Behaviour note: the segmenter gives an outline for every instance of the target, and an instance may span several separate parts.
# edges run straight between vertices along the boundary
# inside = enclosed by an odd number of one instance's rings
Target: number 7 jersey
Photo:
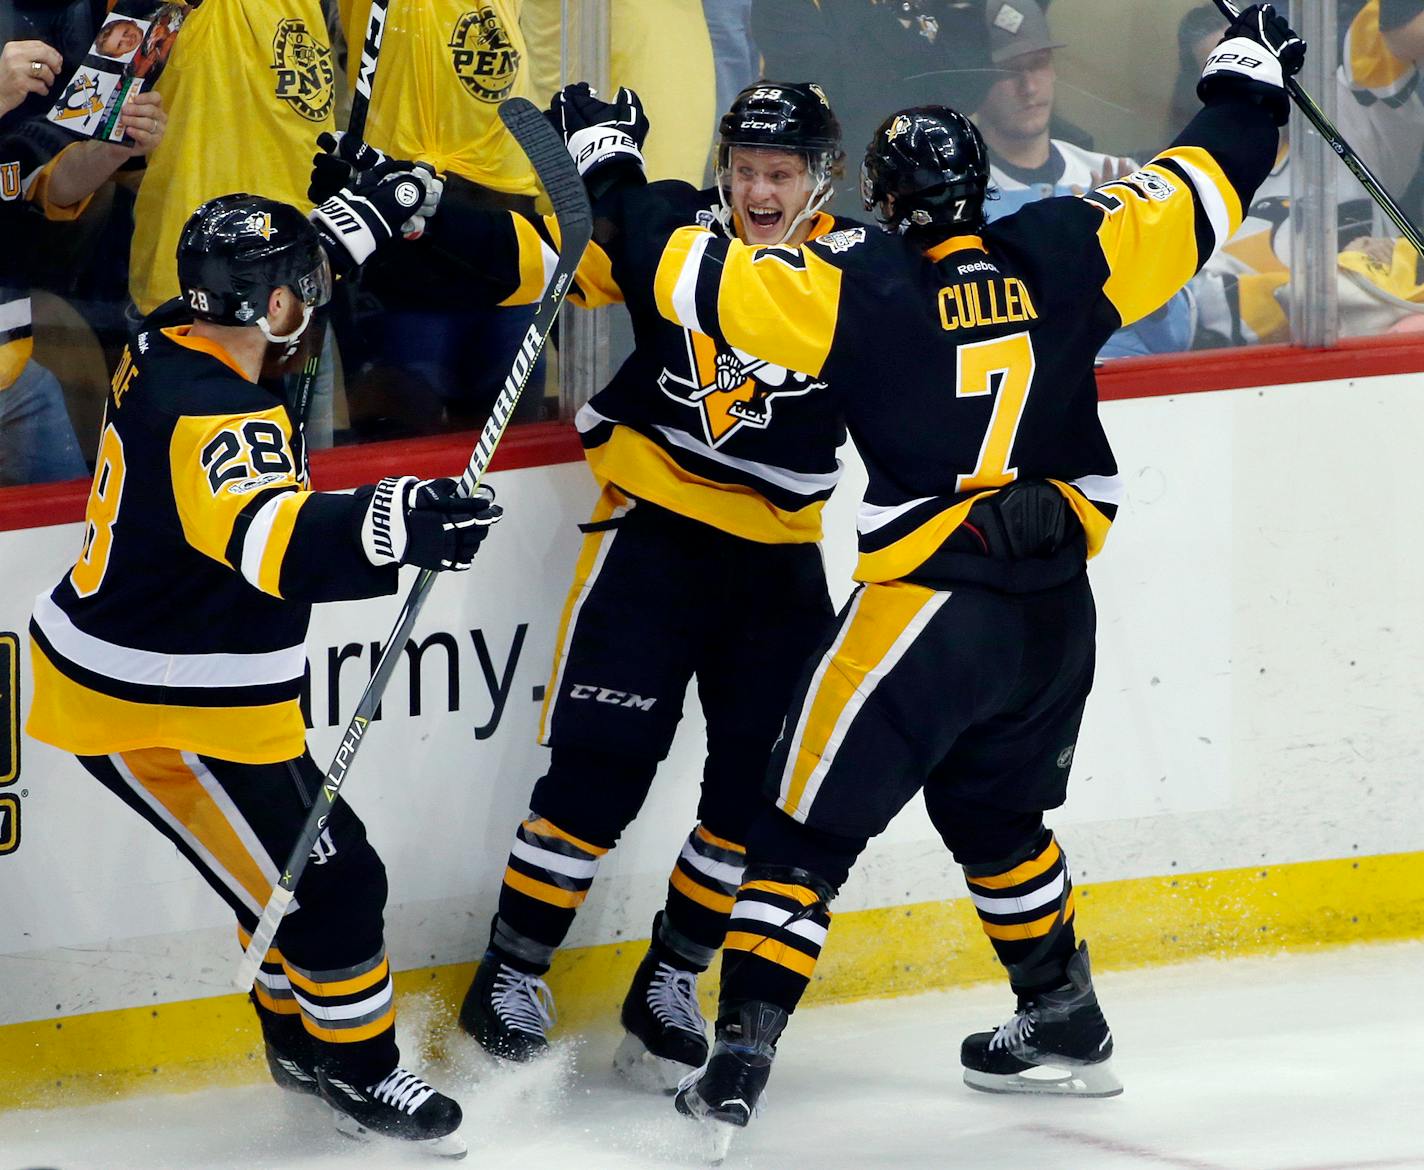
[[[747,246],[690,228],[644,240],[637,262],[654,268],[657,306],[661,314],[719,342],[825,380],[844,409],[849,431],[868,468],[869,484],[858,517],[860,556],[855,576],[864,582],[938,578],[936,561],[978,500],[1018,481],[1052,482],[1081,522],[1089,557],[1100,551],[1123,493],[1114,457],[1098,417],[1093,365],[1100,346],[1117,329],[1154,311],[1180,289],[1241,222],[1243,208],[1275,159],[1276,131],[1260,108],[1235,103],[1205,108],[1170,148],[1132,175],[1079,197],[1045,199],[968,235],[952,236],[924,253],[909,238],[856,228],[834,232],[796,248]]]
[[[82,756],[168,746],[241,763],[274,763],[303,754],[306,726],[299,704],[306,664],[305,640],[312,602],[392,594],[398,581],[394,565],[376,569],[365,557],[356,534],[366,496],[311,492],[304,480],[285,403],[249,379],[222,348],[179,327],[143,330],[123,355],[108,397],[78,561],[53,590],[37,598],[30,628],[35,691],[27,731],[36,738]]]

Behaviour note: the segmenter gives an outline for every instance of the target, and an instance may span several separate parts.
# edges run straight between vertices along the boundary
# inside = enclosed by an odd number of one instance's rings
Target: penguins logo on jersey
[[[456,21],[449,44],[456,74],[465,89],[480,101],[501,102],[512,91],[521,63],[521,54],[514,48],[511,37],[492,8],[485,6],[465,13]]]
[[[22,180],[20,164],[16,162],[0,163],[0,201],[13,201],[19,198],[22,193]]]
[[[685,330],[689,376],[680,375],[666,368],[659,374],[659,385],[670,398],[699,411],[705,441],[717,448],[744,426],[765,430],[773,419],[773,398],[799,396],[825,387],[826,383],[755,358],[737,349],[719,350],[715,342],[706,335]]]
[[[334,68],[330,49],[310,33],[304,20],[289,17],[278,22],[273,44],[274,62],[271,67],[276,75],[275,97],[286,102],[303,118],[315,122],[323,121],[330,115],[334,101]]]

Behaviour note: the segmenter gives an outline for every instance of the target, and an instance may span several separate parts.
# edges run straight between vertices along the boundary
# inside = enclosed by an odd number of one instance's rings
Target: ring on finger
[[[31,62],[31,74],[37,77],[41,74],[44,67],[42,62],[36,60]]]

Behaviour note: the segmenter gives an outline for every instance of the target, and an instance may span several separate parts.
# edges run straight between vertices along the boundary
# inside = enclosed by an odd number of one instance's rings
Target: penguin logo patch
[[[324,121],[330,116],[334,101],[334,68],[330,49],[311,34],[304,19],[288,18],[278,23],[273,43],[274,62],[271,67],[276,75],[275,97],[288,103],[302,118],[315,122]]]
[[[774,398],[800,396],[825,387],[826,383],[756,358],[737,349],[720,350],[710,337],[686,329],[688,375],[677,374],[665,368],[659,376],[659,387],[671,398],[700,412],[704,440],[711,446],[718,447],[745,426],[764,431],[772,422]]]
[[[261,236],[265,241],[269,241],[274,233],[270,213],[253,213],[247,218],[246,225],[248,231],[252,234]]]
[[[454,70],[464,88],[477,99],[491,103],[503,101],[510,93],[516,81],[521,63],[521,54],[514,46],[511,37],[492,8],[485,6],[465,13],[456,21],[448,46],[451,51]]]

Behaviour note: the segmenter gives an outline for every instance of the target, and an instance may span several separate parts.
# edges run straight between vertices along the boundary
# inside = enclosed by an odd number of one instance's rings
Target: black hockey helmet
[[[862,163],[861,189],[864,205],[887,231],[903,232],[928,227],[973,230],[985,223],[984,202],[990,197],[988,151],[978,130],[968,117],[945,106],[924,106],[903,110],[887,118],[875,132]]]
[[[742,89],[720,121],[716,157],[716,178],[727,219],[730,223],[730,151],[733,146],[756,147],[800,153],[805,157],[813,188],[805,211],[787,228],[788,237],[796,224],[818,210],[834,193],[833,179],[842,172],[841,127],[821,86],[805,82],[784,83],[764,80]]]
[[[281,339],[270,334],[265,319],[270,291],[285,285],[304,302],[303,330],[312,310],[329,300],[332,280],[329,264],[315,227],[294,206],[256,195],[235,193],[214,198],[197,208],[181,231],[177,252],[178,277],[184,301],[197,318],[217,324],[242,326],[259,325],[271,342],[288,342],[301,332]]]

